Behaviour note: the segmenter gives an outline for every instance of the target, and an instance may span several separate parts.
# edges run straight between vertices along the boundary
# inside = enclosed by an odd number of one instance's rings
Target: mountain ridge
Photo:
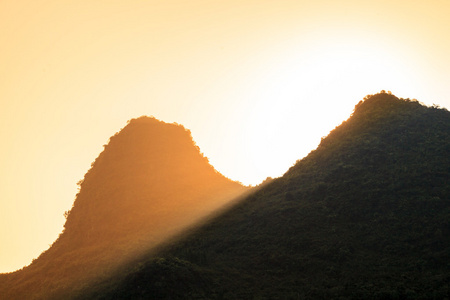
[[[133,257],[118,268],[105,268],[100,280],[82,282],[68,281],[73,285],[61,287],[55,277],[48,279],[56,282],[46,283],[36,298],[93,299],[360,299],[445,299],[450,297],[450,182],[450,113],[445,109],[426,107],[417,101],[398,98],[390,93],[383,92],[366,97],[356,105],[352,116],[323,138],[318,147],[293,165],[283,176],[267,182],[197,227],[192,227],[176,238],[162,243],[153,251],[146,249],[133,253]],[[117,174],[113,168],[96,175],[91,172],[81,184],[81,191],[103,190],[102,184],[108,187]],[[75,209],[68,214],[67,228],[83,228],[80,220],[87,219],[88,214],[78,220],[73,216]],[[117,228],[112,233],[132,236],[136,226]],[[129,183],[124,178],[123,185],[112,185],[113,193],[123,193]],[[105,258],[105,265],[118,258],[125,248]],[[152,175],[151,168],[160,162],[148,160],[152,167],[146,168],[145,178]],[[104,181],[89,187],[90,175]],[[96,242],[96,238],[75,236],[75,240]],[[146,189],[145,182],[131,174],[132,182],[145,183],[139,188]],[[29,268],[29,280],[35,279],[39,272]],[[141,145],[133,153],[127,152],[126,157],[137,155],[145,145]],[[0,292],[5,291],[5,282],[0,278]],[[119,166],[121,151],[113,159]],[[114,234],[105,245],[106,250],[114,240]],[[57,261],[46,260],[55,265],[53,270],[58,270]],[[180,181],[184,187],[190,186],[189,181]],[[84,271],[88,272],[96,266],[86,266]],[[204,199],[210,198],[211,193],[204,193]],[[177,174],[182,174],[187,168],[181,168]],[[18,285],[13,292],[25,286]],[[65,293],[57,293],[60,288]]]
[[[281,177],[274,180],[250,195],[226,212],[180,240],[169,244],[158,252],[143,257],[109,281],[86,290],[83,295],[91,299],[143,299],[155,297],[165,299],[419,299],[444,299],[450,297],[450,230],[450,186],[448,180],[450,173],[450,114],[447,110],[424,106],[413,100],[397,98],[387,92],[368,96],[356,106],[352,116],[334,129],[308,156],[300,160]]]

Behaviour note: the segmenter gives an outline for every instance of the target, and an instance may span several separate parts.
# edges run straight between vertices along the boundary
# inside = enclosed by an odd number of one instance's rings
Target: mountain
[[[148,253],[127,266],[108,280],[90,287],[79,294],[79,299],[450,299],[450,114],[447,110],[425,106],[414,100],[400,99],[389,93],[382,92],[368,97],[357,104],[351,117],[324,137],[317,149],[291,167],[283,176],[270,182],[203,226],[192,231],[182,239],[168,243],[156,253]]]
[[[207,217],[213,212],[226,206],[233,199],[248,189],[224,177],[213,168],[194,143],[189,131],[177,124],[167,124],[150,117],[142,117],[130,121],[126,127],[112,137],[83,179],[79,184],[79,190],[71,210],[66,213],[66,221],[63,232],[51,247],[37,258],[31,265],[11,274],[1,274],[0,279],[0,299],[65,299],[88,283],[98,280],[109,274],[131,259],[149,251],[166,239],[170,238]]]

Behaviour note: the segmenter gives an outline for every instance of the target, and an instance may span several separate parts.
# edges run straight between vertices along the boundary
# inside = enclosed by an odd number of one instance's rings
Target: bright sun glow
[[[331,44],[327,39],[317,39],[311,42],[307,51],[286,45],[283,53],[270,53],[266,55],[274,58],[263,63],[256,59],[251,74],[254,88],[234,106],[234,111],[246,111],[245,115],[237,115],[232,126],[238,128],[231,138],[240,140],[239,149],[242,159],[248,163],[241,168],[226,161],[225,155],[221,158],[214,155],[217,151],[204,151],[209,155],[213,165],[230,178],[241,180],[244,184],[257,184],[268,176],[274,177],[280,176],[299,159],[317,146],[321,138],[350,115],[355,104],[369,93],[376,93],[383,89],[404,92],[413,84],[413,79],[403,72],[402,58],[382,45],[375,46],[362,44],[357,39],[343,38]],[[229,143],[233,144],[230,138]]]

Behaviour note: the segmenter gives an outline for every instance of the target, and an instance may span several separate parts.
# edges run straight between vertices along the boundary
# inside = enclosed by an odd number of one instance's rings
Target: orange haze
[[[182,124],[191,130],[194,139],[216,169],[228,177],[246,184],[257,184],[268,176],[277,177],[317,145],[321,138],[348,116],[356,103],[368,94],[388,89],[400,97],[416,98],[425,103],[450,107],[449,71],[450,67],[450,2],[443,0],[419,1],[365,1],[231,0],[227,1],[81,0],[36,1],[26,0],[2,0],[0,4],[0,138],[2,144],[0,154],[0,272],[12,271],[28,264],[51,244],[63,229],[63,213],[71,207],[77,190],[76,184],[84,175],[110,136],[124,126],[127,120],[143,115],[153,115],[159,119]]]

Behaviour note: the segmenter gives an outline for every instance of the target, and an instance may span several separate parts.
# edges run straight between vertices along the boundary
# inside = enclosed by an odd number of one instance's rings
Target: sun
[[[213,157],[212,162],[220,171],[231,178],[237,179],[246,184],[256,184],[268,177],[278,177],[288,170],[297,160],[305,156],[319,144],[322,137],[350,116],[355,105],[368,94],[376,93],[382,90],[391,90],[396,93],[409,90],[414,81],[405,72],[405,63],[398,51],[383,43],[374,41],[367,43],[367,38],[352,37],[330,38],[314,38],[307,47],[284,47],[284,53],[270,53],[271,60],[255,59],[255,66],[245,74],[252,78],[252,86],[247,87],[248,91],[234,107],[234,111],[245,111],[244,115],[236,117],[229,116],[227,125],[233,132],[234,143],[238,144],[241,163],[234,161],[217,160]],[[238,151],[230,149],[229,153]]]

